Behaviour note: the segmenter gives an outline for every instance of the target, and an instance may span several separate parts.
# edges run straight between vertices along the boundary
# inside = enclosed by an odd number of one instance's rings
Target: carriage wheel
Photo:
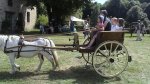
[[[128,56],[129,56],[126,48],[125,47],[125,46],[118,42],[114,41],[109,41],[101,43],[95,51],[93,57],[93,65],[96,72],[100,75],[104,77],[114,77],[118,75],[124,71],[128,64]]]
[[[92,52],[90,53],[82,53],[82,56],[85,61],[90,64],[92,64],[92,57],[94,53]],[[87,38],[83,43],[83,45],[87,45],[89,43],[90,39],[91,38]]]

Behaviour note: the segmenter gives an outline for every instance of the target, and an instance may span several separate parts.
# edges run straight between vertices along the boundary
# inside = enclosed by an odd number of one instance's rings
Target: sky
[[[108,0],[94,0],[99,3],[103,4]]]

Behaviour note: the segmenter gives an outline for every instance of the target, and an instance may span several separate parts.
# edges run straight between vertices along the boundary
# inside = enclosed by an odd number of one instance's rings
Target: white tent
[[[84,20],[77,18],[73,16],[71,16],[71,21],[79,21],[84,22]]]

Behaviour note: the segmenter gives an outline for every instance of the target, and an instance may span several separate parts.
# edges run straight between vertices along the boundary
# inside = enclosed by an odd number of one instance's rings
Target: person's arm
[[[105,29],[104,25],[100,27],[98,23],[97,24],[96,26],[95,26],[97,30],[104,31],[104,27]]]

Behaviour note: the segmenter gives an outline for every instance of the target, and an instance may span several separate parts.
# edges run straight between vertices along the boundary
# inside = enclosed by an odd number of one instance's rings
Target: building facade
[[[0,0],[0,31],[3,31],[1,30],[5,31],[6,30],[7,32],[6,28],[8,28],[8,31],[11,33],[19,32],[24,31],[29,31],[33,29],[35,25],[36,21],[37,14],[36,11],[36,7],[32,7],[32,9],[30,6],[30,8],[24,5],[25,2],[21,1],[23,0]],[[3,24],[7,22],[8,24],[9,22],[8,26],[6,23],[5,25]]]

